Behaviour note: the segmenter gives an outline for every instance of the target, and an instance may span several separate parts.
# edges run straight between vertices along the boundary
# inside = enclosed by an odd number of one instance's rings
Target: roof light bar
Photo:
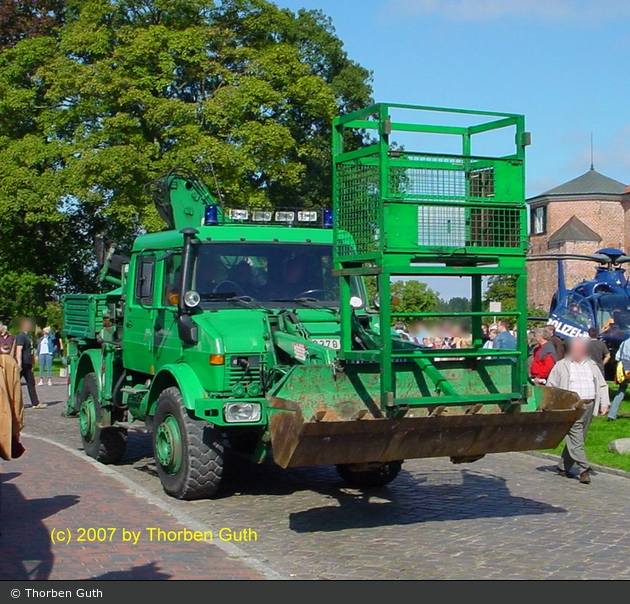
[[[313,227],[333,228],[333,214],[331,209],[320,208],[308,209],[291,209],[287,208],[275,209],[264,209],[224,208],[217,205],[210,205],[205,207],[204,226],[216,226],[221,224],[240,223],[255,223],[259,224]]]
[[[276,222],[290,223],[295,221],[295,212],[289,211],[279,211],[275,213],[275,218]]]
[[[252,212],[252,221],[257,222],[271,222],[273,217],[273,212],[256,210]]]
[[[245,221],[249,219],[249,211],[242,209],[230,209],[228,214],[230,219],[232,220]]]
[[[297,213],[299,222],[317,222],[318,216],[318,211],[300,211]]]

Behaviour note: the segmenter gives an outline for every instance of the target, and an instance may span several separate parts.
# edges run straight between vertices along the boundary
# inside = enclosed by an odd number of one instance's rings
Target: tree
[[[63,22],[65,0],[0,0],[0,49],[11,47],[21,40],[31,37],[49,35]]]
[[[486,303],[493,302],[501,302],[503,312],[518,311],[516,301],[516,277],[512,276],[504,276],[502,275],[489,278],[489,286],[485,293],[484,300]],[[540,317],[541,322],[530,322],[530,326],[534,326],[546,323],[546,319],[549,312],[539,307],[534,306],[526,308],[527,316],[531,318]],[[489,322],[493,318],[489,316],[484,319]]]
[[[440,298],[438,301],[437,308],[438,311],[443,312],[462,313],[471,311],[471,307],[472,308],[470,299],[463,297],[453,297],[447,302]]]
[[[301,10],[296,14],[265,0],[66,0],[64,26],[46,35],[22,40],[0,54],[0,214],[7,223],[0,249],[0,269],[44,277],[33,304],[41,309],[51,294],[95,287],[94,249],[116,241],[125,248],[138,233],[163,228],[144,186],[173,167],[189,168],[221,191],[218,195],[227,205],[329,206],[331,197],[330,131],[332,118],[339,112],[351,111],[371,102],[370,72],[349,59],[328,18],[320,12]]]
[[[488,287],[485,293],[484,300],[486,303],[493,302],[501,302],[503,311],[512,311],[516,310],[516,277],[509,275],[499,275],[490,277]]]
[[[397,313],[406,313],[429,312],[435,311],[438,304],[438,295],[424,283],[414,280],[407,280],[405,281],[397,281],[392,284],[391,289],[393,301],[392,302],[392,310]]]

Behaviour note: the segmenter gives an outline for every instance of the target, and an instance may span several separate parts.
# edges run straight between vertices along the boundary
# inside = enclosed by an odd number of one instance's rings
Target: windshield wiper
[[[307,308],[315,309],[320,310],[328,310],[332,312],[336,312],[336,309],[324,305],[318,300],[314,298],[304,297],[299,298],[288,299],[274,299],[270,300],[271,302],[292,303],[298,303],[302,305]]]
[[[266,308],[256,301],[253,297],[245,295],[239,295],[226,298],[220,301],[233,302],[239,304],[246,308],[262,310],[266,312],[271,313],[272,311]]]

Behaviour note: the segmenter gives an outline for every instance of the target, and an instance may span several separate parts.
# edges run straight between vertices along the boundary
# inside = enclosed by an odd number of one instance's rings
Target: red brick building
[[[528,200],[530,208],[530,236],[531,254],[566,253],[593,253],[600,248],[609,247],[619,248],[630,253],[630,193],[625,184],[605,176],[592,168],[578,177]],[[530,305],[547,309],[557,286],[557,264],[553,262],[535,262],[528,265],[528,300]],[[565,263],[566,281],[569,289],[584,280],[592,279],[595,267],[592,262],[569,261]]]

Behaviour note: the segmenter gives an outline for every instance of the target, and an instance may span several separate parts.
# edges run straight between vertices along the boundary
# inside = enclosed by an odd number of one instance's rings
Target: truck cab
[[[213,417],[213,421],[229,422],[225,409],[217,408],[216,399],[235,397],[259,401],[271,379],[269,369],[281,363],[282,350],[274,350],[271,336],[280,323],[292,325],[292,329],[325,349],[340,350],[339,283],[332,273],[332,230],[249,224],[240,222],[201,227],[188,235],[175,231],[146,235],[137,239],[132,252],[124,305],[122,362],[127,372],[156,376],[165,367],[182,363],[195,368],[201,388],[213,396],[197,401],[194,412],[201,417]],[[352,303],[356,309],[365,309],[367,296],[363,283],[356,279],[353,285]],[[294,355],[294,343],[289,340],[282,343],[291,359]],[[256,423],[264,423],[266,413],[262,410]],[[138,409],[140,417],[147,409]]]

